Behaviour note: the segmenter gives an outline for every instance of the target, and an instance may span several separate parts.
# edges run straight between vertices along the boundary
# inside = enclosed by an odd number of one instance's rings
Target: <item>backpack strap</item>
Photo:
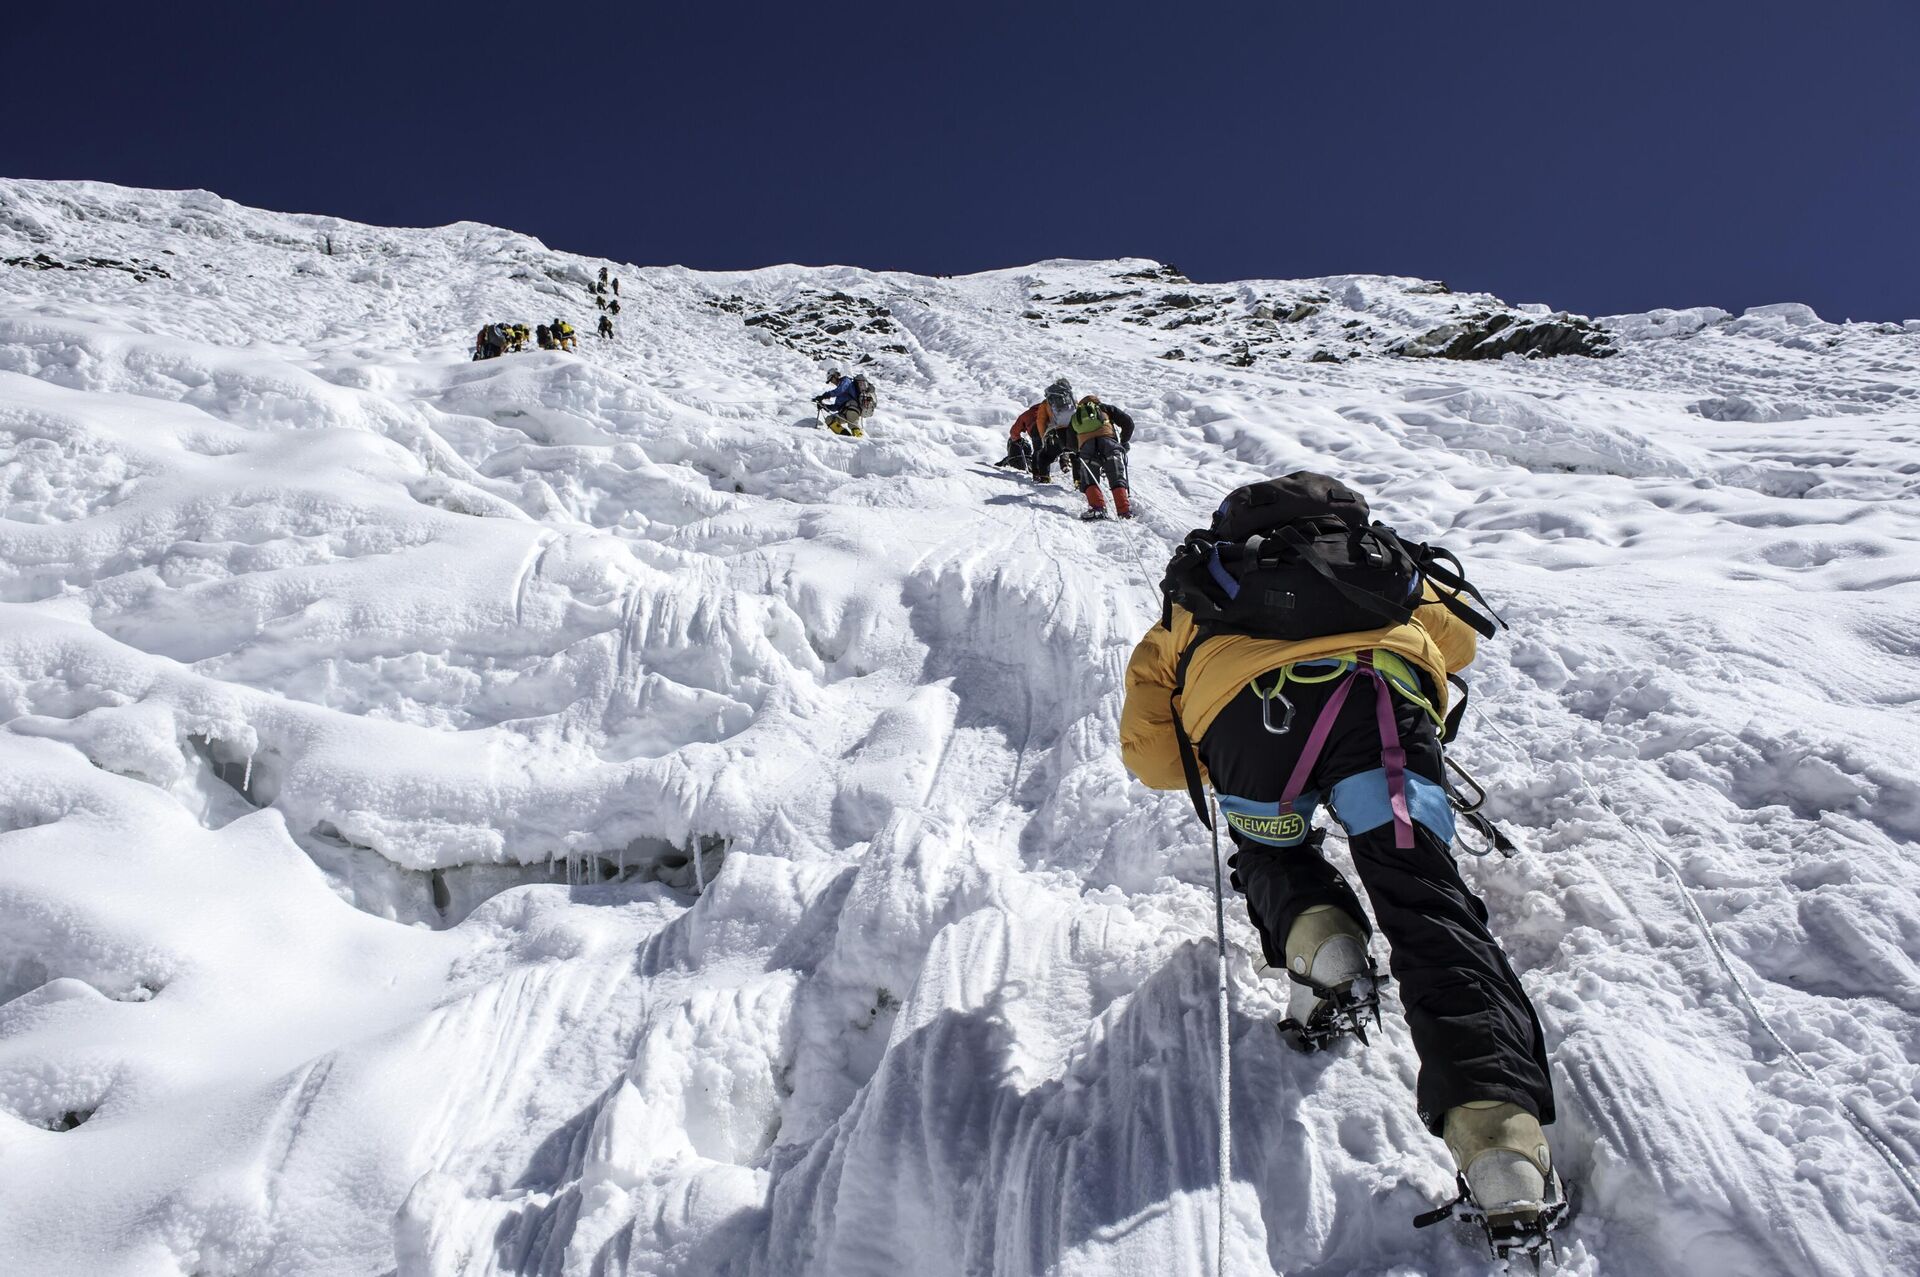
[[[1174,681],[1169,701],[1180,758],[1189,796],[1204,827],[1213,830],[1213,822],[1204,799],[1204,791],[1197,755],[1193,744],[1184,727],[1181,710],[1178,702],[1183,693],[1186,674],[1194,654],[1205,640],[1204,636],[1197,636],[1181,654],[1176,666]]]
[[[1450,708],[1444,724],[1441,739],[1443,745],[1451,744],[1456,738],[1468,706],[1470,695],[1470,688],[1467,682],[1457,674],[1449,673],[1446,680],[1459,691],[1458,701]]]
[[[1414,550],[1415,559],[1425,577],[1436,585],[1439,600],[1452,613],[1486,639],[1495,637],[1497,628],[1509,628],[1504,620],[1478,590],[1466,578],[1459,560],[1447,549],[1422,544]],[[1458,597],[1463,592],[1471,596],[1488,614],[1484,616],[1467,607]]]
[[[1411,619],[1412,609],[1342,580],[1332,572],[1320,558],[1310,542],[1292,525],[1282,525],[1276,530],[1280,540],[1294,550],[1300,559],[1349,601],[1400,625]]]

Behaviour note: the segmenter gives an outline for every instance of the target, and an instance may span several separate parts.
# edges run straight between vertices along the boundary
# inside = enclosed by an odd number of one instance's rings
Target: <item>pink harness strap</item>
[[[1415,845],[1405,778],[1406,753],[1397,728],[1390,684],[1374,667],[1371,651],[1357,654],[1357,668],[1337,686],[1316,719],[1282,794],[1279,806],[1283,812],[1292,812],[1323,750],[1355,680],[1363,675],[1372,680],[1376,690],[1376,719],[1382,744],[1382,760],[1394,825],[1396,849],[1407,850]]]

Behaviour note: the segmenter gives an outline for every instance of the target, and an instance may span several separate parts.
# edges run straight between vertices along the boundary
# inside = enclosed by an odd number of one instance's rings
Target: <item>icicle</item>
[[[250,752],[246,757],[241,788],[243,795],[251,799],[251,772],[254,755]]]
[[[703,840],[696,836],[691,841],[698,890],[698,894],[704,894],[706,887],[704,872],[704,853]]]

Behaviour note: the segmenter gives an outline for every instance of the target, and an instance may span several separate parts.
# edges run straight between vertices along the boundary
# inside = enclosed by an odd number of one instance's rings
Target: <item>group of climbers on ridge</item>
[[[615,277],[610,278],[609,267],[600,266],[597,281],[589,281],[588,292],[594,299],[597,308],[603,312],[598,318],[597,333],[602,339],[612,339],[616,333],[612,318],[620,313],[621,305],[619,298],[619,279]]]
[[[1114,513],[1124,520],[1133,517],[1127,461],[1135,424],[1129,413],[1092,395],[1076,398],[1071,385],[1063,376],[1048,387],[1042,400],[1020,414],[1009,430],[1008,453],[995,466],[1028,469],[1036,482],[1051,482],[1056,463],[1063,460],[1076,488],[1084,494],[1089,507],[1082,517],[1090,520],[1107,518],[1107,506],[1099,484],[1103,477],[1112,493]]]
[[[491,323],[483,326],[476,339],[472,358],[477,361],[524,351],[530,339],[542,350],[572,351],[576,349],[577,334],[570,322],[557,317],[548,324],[538,324],[531,330],[522,323]],[[598,318],[597,333],[604,339],[611,339],[616,335],[612,318],[620,313],[619,279],[610,277],[608,268],[603,266],[599,270],[597,281],[590,281],[587,290],[603,313]]]
[[[526,325],[518,323],[493,323],[483,326],[476,339],[472,359],[476,361],[495,358],[505,354],[524,351],[530,338],[543,350],[574,350],[575,333],[571,325],[557,317],[550,324],[539,324],[530,332]]]

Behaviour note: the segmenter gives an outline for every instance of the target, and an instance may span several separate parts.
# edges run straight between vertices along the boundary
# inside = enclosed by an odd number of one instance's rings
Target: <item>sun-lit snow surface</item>
[[[1563,1108],[1556,1146],[1581,1195],[1563,1269],[1586,1275],[1920,1272],[1920,1209],[1836,1106],[1850,1103],[1910,1166],[1920,1163],[1920,504],[1920,332],[1823,322],[1799,307],[1611,319],[1616,358],[1465,364],[1394,358],[1385,346],[1490,302],[1380,277],[1206,287],[1151,278],[1151,263],[1055,263],[956,280],[787,267],[731,276],[624,267],[620,342],[468,363],[480,322],[565,315],[589,332],[588,262],[479,225],[402,232],[251,211],[207,195],[0,182],[0,257],[133,263],[0,273],[0,1271],[25,1273],[1190,1274],[1213,1270],[1214,1063],[1208,849],[1184,799],[1133,785],[1114,753],[1121,672],[1169,545],[1240,481],[1310,465],[1347,477],[1405,529],[1456,548],[1514,625],[1478,666],[1476,697],[1519,747],[1475,729],[1459,748],[1527,852],[1467,865],[1548,1024]],[[1397,1003],[1372,1047],[1296,1057],[1271,1029],[1284,995],[1255,973],[1237,915],[1232,1272],[1480,1273],[1468,1236],[1408,1222],[1451,1187],[1445,1151],[1418,1126]],[[1074,494],[991,469],[1010,417],[1058,373],[1136,413],[1137,523],[1083,527]],[[891,309],[893,333],[835,339],[875,355],[884,408],[872,439],[853,445],[802,425],[821,367],[742,319],[838,291]],[[1577,781],[1584,776],[1671,853],[1765,1010],[1821,1078],[1798,1078],[1737,1004],[1668,877]],[[1204,301],[1140,323],[1067,295],[1177,290]],[[1246,368],[1222,357],[1253,330],[1274,338]]]

